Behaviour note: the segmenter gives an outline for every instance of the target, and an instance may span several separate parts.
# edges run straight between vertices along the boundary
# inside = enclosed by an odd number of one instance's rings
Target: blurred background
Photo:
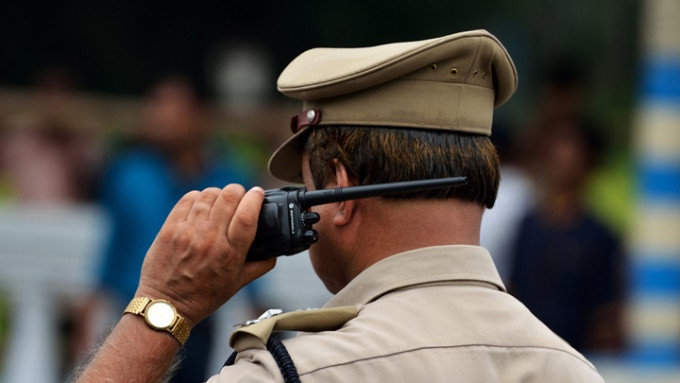
[[[64,2],[3,1],[0,5],[0,382],[64,382],[114,322],[134,290],[141,260],[171,206],[185,191],[233,182],[270,188],[281,186],[265,172],[269,153],[289,135],[289,120],[300,106],[276,93],[275,79],[289,61],[306,49],[319,46],[354,47],[430,38],[470,29],[486,28],[503,42],[516,63],[520,80],[518,93],[495,113],[493,138],[501,155],[503,177],[498,203],[485,217],[481,242],[491,250],[508,289],[562,337],[591,358],[608,382],[676,382],[680,380],[680,22],[680,3],[676,0],[613,0],[589,1],[503,0],[404,2],[384,1],[298,2],[140,2],[75,0]],[[281,259],[276,270],[243,291],[191,338],[185,370],[192,377],[216,373],[230,352],[226,341],[234,323],[250,319],[269,307],[292,309],[322,306],[328,296],[303,255]]]

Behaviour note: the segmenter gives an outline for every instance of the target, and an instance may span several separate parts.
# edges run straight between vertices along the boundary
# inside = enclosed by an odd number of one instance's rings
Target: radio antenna
[[[366,185],[350,187],[311,191],[301,191],[299,194],[299,199],[303,208],[335,202],[356,199],[367,198],[403,192],[411,192],[441,188],[453,187],[463,185],[467,183],[467,177],[451,177],[447,178],[443,178],[398,182],[370,185]]]

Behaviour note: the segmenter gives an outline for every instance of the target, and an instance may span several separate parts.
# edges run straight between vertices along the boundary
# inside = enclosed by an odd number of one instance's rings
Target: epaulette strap
[[[354,306],[338,307],[298,311],[280,314],[257,322],[252,324],[241,327],[233,332],[230,338],[230,346],[236,350],[241,351],[248,348],[257,348],[264,349],[267,342],[272,332],[277,331],[294,331],[311,332],[330,331],[338,329],[348,321],[358,315],[358,309]]]

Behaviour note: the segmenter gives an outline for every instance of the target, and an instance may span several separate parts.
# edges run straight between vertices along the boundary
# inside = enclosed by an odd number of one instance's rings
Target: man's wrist
[[[163,291],[157,289],[139,286],[133,298],[146,297],[157,300],[164,300],[170,302],[174,307],[179,315],[183,317],[185,322],[190,330],[201,320],[196,319],[192,310],[182,303],[182,301],[175,296]]]
[[[178,313],[175,307],[169,300],[163,299],[156,299],[146,296],[138,296],[133,298],[125,309],[123,314],[130,314],[144,320],[147,326],[151,329],[160,332],[164,332],[174,337],[182,347],[187,340],[190,334],[190,327],[186,320],[182,315]]]

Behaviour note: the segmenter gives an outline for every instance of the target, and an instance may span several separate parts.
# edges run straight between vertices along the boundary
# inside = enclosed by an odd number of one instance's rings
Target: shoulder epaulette
[[[237,351],[241,351],[248,348],[259,348],[264,349],[269,338],[273,332],[282,331],[295,331],[310,332],[331,331],[336,330],[350,320],[357,316],[359,310],[354,305],[320,309],[312,309],[283,313],[270,310],[257,320],[248,321],[232,333],[229,345]]]
[[[236,350],[227,360],[224,365],[229,366],[235,363],[238,352],[252,348],[265,349],[270,352],[280,370],[285,383],[300,383],[300,378],[294,363],[283,343],[276,337],[271,336],[272,332],[279,331],[292,331],[315,332],[336,330],[358,315],[358,308],[354,306],[339,307],[320,309],[312,309],[283,313],[279,310],[268,310],[260,318],[243,323],[241,327],[233,332],[230,339],[230,345]]]

